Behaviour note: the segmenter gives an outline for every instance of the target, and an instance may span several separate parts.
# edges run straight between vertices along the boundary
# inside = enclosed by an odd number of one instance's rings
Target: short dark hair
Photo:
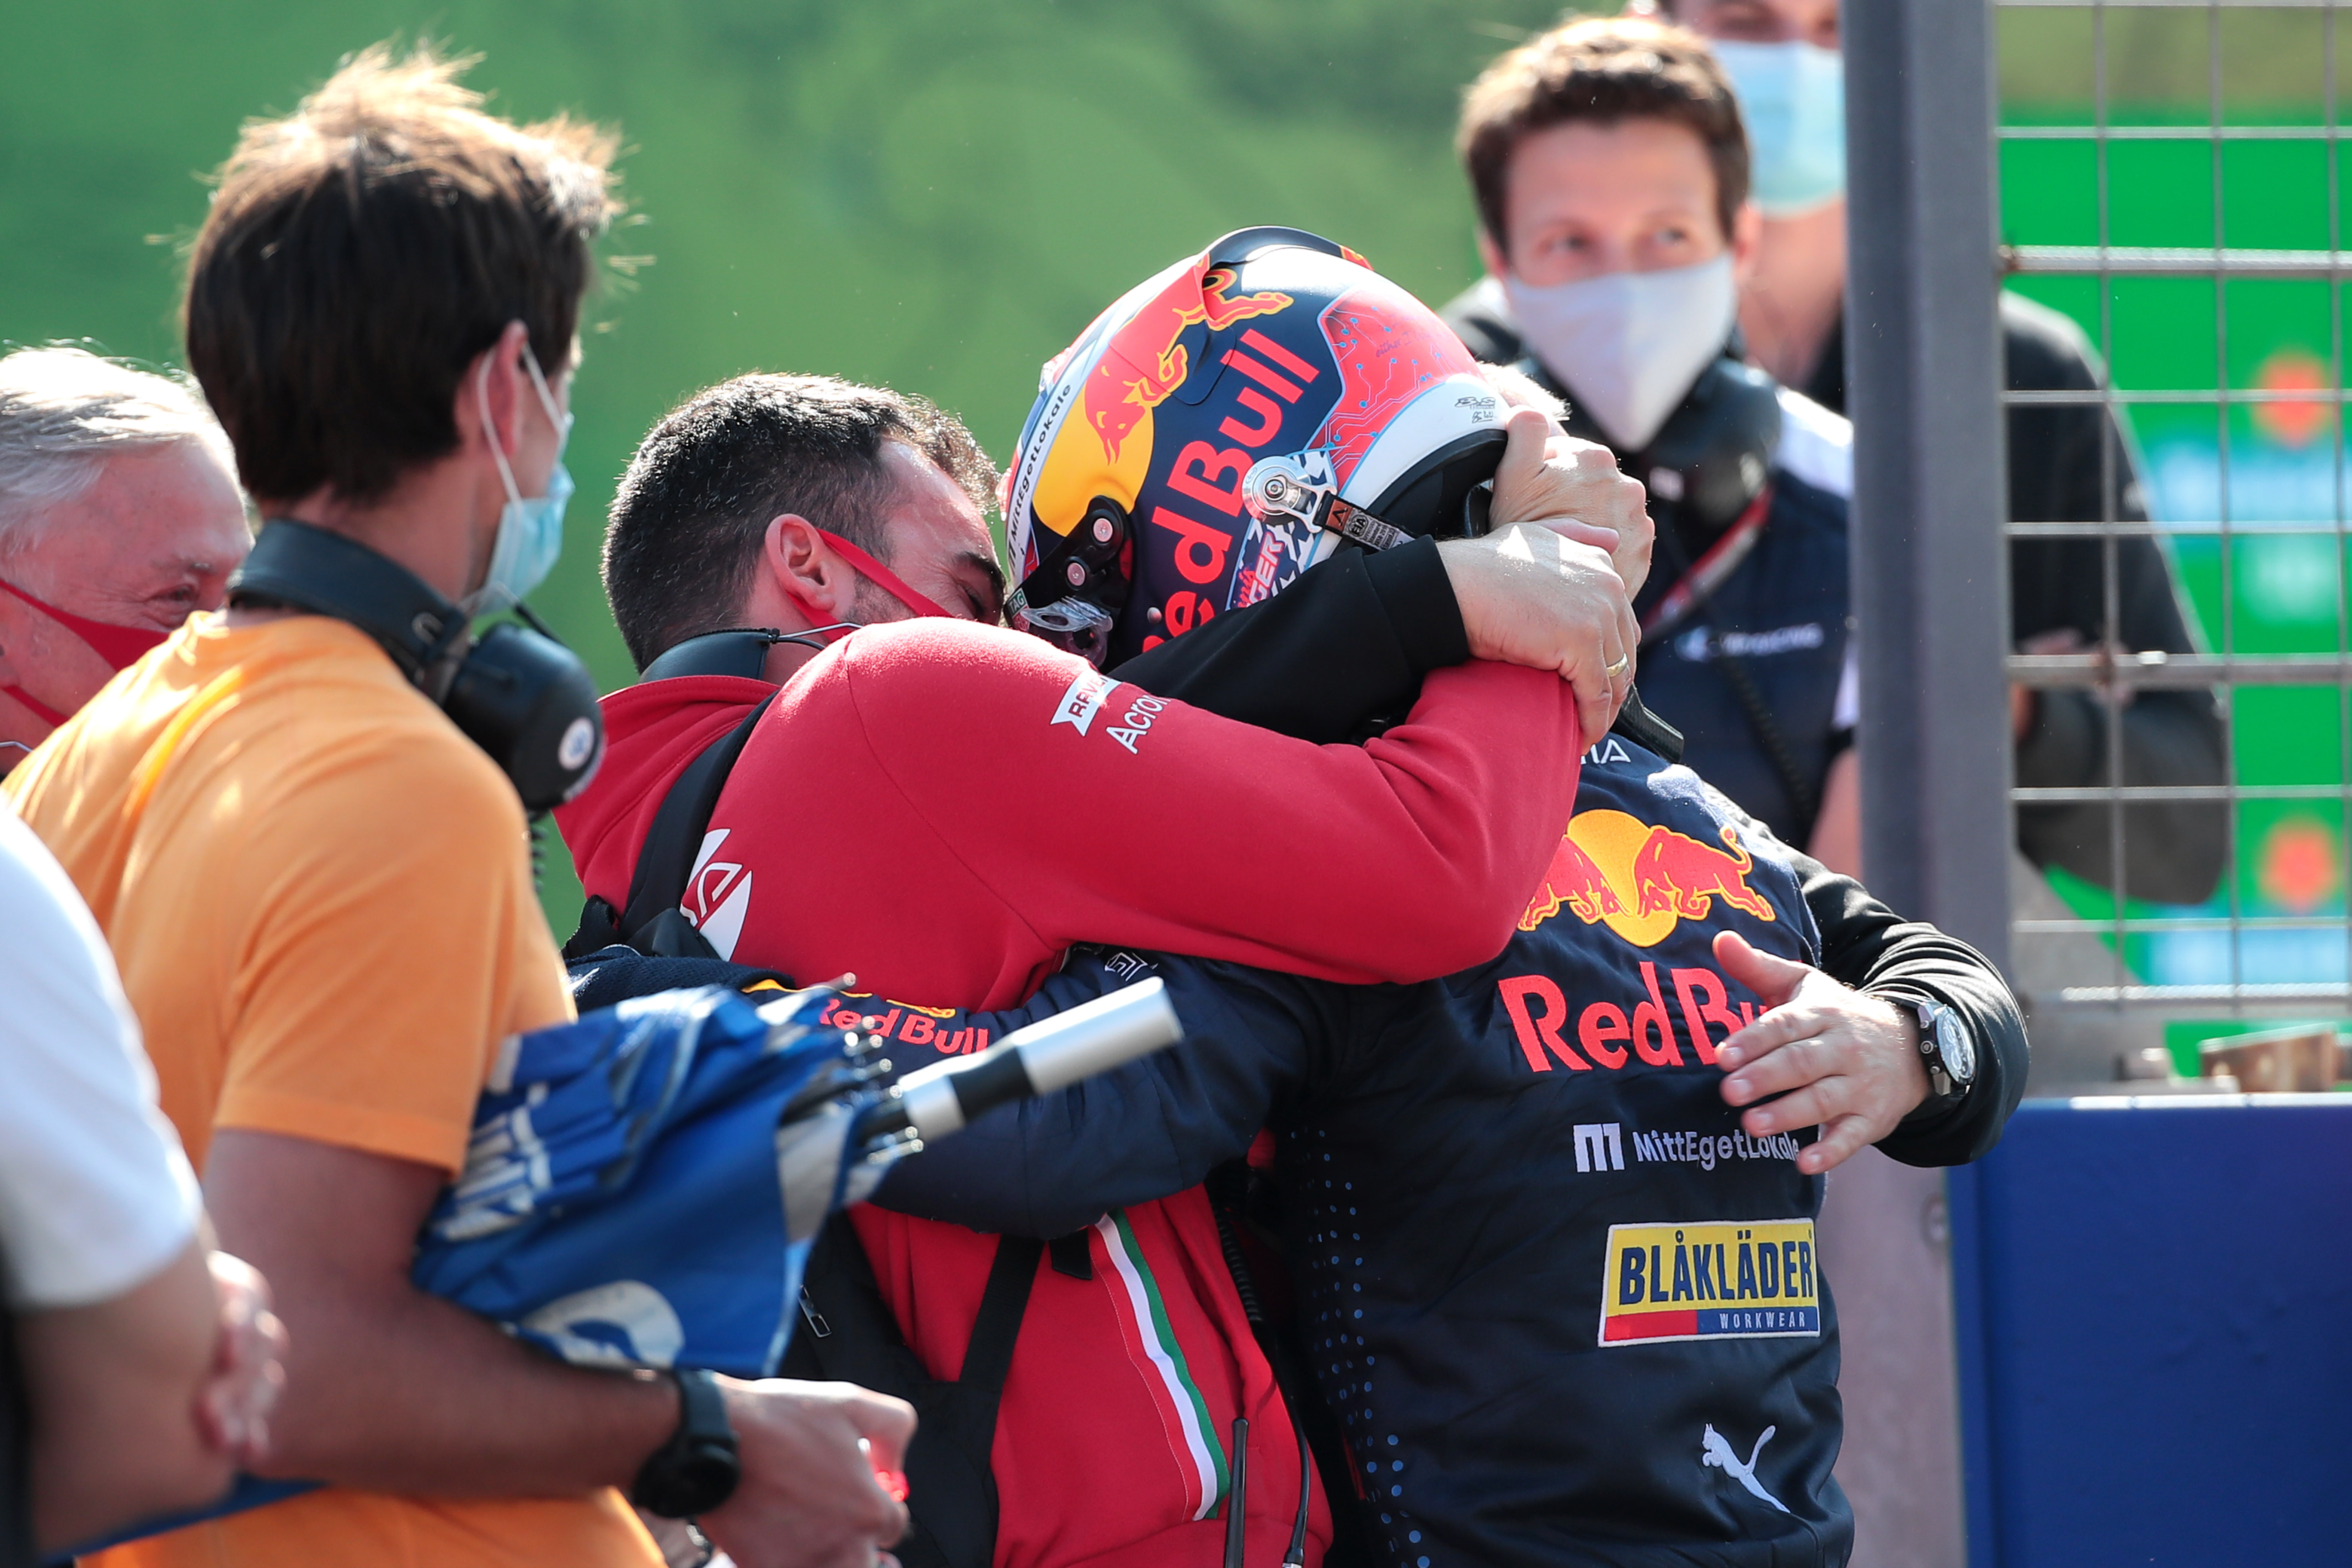
[[[355,502],[382,498],[407,468],[447,455],[458,443],[451,410],[464,368],[519,319],[551,379],[567,363],[593,270],[592,244],[618,209],[611,192],[612,134],[564,118],[521,129],[480,112],[481,98],[456,79],[472,61],[442,59],[429,45],[399,58],[382,44],[351,58],[288,118],[248,122],[221,171],[210,209],[194,243],[184,310],[190,365],[232,442],[245,487],[266,506],[326,489]]]
[[[921,397],[824,376],[752,374],[706,389],[672,410],[645,438],[618,485],[604,541],[603,573],[609,605],[638,669],[685,638],[732,626],[750,588],[770,521],[789,511],[845,538],[887,565],[896,554],[881,516],[894,499],[895,481],[883,466],[886,441],[900,441],[933,462],[984,510],[993,503],[996,469],[961,422]]]
[[[1470,180],[1482,222],[1498,247],[1508,253],[1505,210],[1509,163],[1520,142],[1531,134],[1567,122],[1660,119],[1688,127],[1706,149],[1716,179],[1717,215],[1727,240],[1750,186],[1749,150],[1741,113],[1728,78],[1702,37],[1682,27],[1631,17],[1592,17],[1567,23],[1496,58],[1466,90],[1455,143]]]

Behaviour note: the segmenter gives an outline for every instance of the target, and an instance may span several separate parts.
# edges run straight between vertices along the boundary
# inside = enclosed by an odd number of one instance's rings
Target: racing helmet
[[[1502,402],[1454,334],[1430,310],[1346,247],[1297,228],[1256,227],[1237,231],[1138,285],[1104,311],[1067,350],[1048,362],[1004,485],[1003,510],[1016,584],[1007,606],[1012,623],[1105,667],[1278,591],[1348,541],[1377,550],[1419,536],[1483,532],[1486,493],[1506,442]]]

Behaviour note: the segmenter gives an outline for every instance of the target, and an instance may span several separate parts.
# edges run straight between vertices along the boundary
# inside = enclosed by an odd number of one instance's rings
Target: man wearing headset
[[[108,1566],[331,1563],[350,1568],[656,1568],[662,1559],[620,1492],[674,1497],[682,1454],[724,1411],[740,1466],[731,1498],[698,1512],[739,1563],[866,1568],[906,1524],[872,1466],[896,1467],[913,1414],[861,1390],[571,1368],[538,1354],[408,1281],[417,1227],[466,1153],[477,1100],[503,1038],[571,1016],[565,976],[533,891],[522,795],[544,806],[588,772],[599,746],[592,705],[566,715],[541,758],[467,703],[482,659],[557,707],[593,691],[553,646],[493,631],[469,655],[466,627],[533,587],[559,546],[575,328],[611,202],[609,134],[563,120],[525,130],[484,115],[445,61],[362,52],[284,120],[248,124],[223,172],[195,244],[186,297],[189,357],[266,521],[224,615],[200,614],[61,726],[7,781],[11,801],[70,874],[111,942],[157,1069],[163,1107],[199,1170],[223,1243],[268,1273],[291,1339],[268,1473],[329,1483],[318,1490],[100,1553]]]
[[[1687,736],[1689,764],[1792,845],[1807,846],[1847,871],[1858,861],[1852,736],[1859,704],[1848,647],[1846,511],[1851,488],[1851,426],[1741,360],[1736,334],[1740,279],[1754,261],[1760,219],[1749,198],[1748,142],[1732,86],[1701,39],[1649,21],[1588,18],[1562,26],[1496,60],[1466,96],[1458,143],[1477,200],[1487,278],[1447,308],[1446,318],[1482,360],[1518,364],[1569,403],[1569,429],[1606,442],[1650,491],[1658,568],[1636,607],[1643,623],[1642,688],[1653,706]]]

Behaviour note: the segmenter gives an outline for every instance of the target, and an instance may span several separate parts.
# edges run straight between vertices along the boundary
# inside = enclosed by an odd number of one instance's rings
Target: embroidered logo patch
[[[1813,1222],[1807,1218],[1770,1221],[1613,1226],[1609,1232],[1598,1342],[1605,1345],[1717,1338],[1813,1337],[1821,1332]]]

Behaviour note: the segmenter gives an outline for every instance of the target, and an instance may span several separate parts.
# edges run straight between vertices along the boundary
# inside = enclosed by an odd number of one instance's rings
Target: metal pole
[[[2001,530],[2006,500],[2001,446],[1989,7],[1979,0],[1848,0],[1843,16],[1849,132],[1849,282],[1845,310],[1855,446],[1853,520],[1854,598],[1860,651],[1864,857],[1872,889],[1898,910],[1931,921],[2005,964],[2007,952],[2010,745],[2004,666],[2010,620]]]
[[[1843,23],[1847,81],[1849,270],[1845,310],[1850,410],[1854,417],[1853,586],[1861,679],[1864,860],[1871,888],[1899,911],[1932,921],[2008,963],[2011,747],[2004,660],[2009,640],[1997,291],[1990,12],[1985,0],[1845,0]],[[1832,1174],[1822,1219],[1823,1271],[1836,1292],[1843,1344],[1845,1444],[1837,1469],[1856,1511],[1855,1568],[1959,1568],[1966,1560],[1948,1215],[1941,1173],[1901,1167],[1870,1151]]]

